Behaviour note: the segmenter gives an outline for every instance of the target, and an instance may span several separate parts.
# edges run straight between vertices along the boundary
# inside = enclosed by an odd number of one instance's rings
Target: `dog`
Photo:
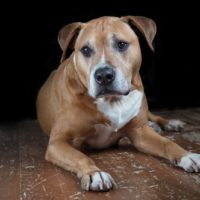
[[[117,185],[110,174],[101,170],[95,165],[94,161],[82,152],[83,147],[98,149],[106,148],[119,142],[122,137],[128,137],[132,143],[139,151],[167,159],[176,165],[189,172],[200,172],[200,154],[189,152],[173,142],[157,133],[151,126],[158,124],[163,128],[169,130],[178,130],[183,127],[184,123],[179,120],[168,120],[153,114],[148,111],[148,107],[139,71],[142,61],[141,50],[138,38],[134,30],[134,27],[138,29],[144,37],[150,49],[154,50],[152,43],[156,33],[156,25],[154,21],[146,17],[138,16],[111,17],[107,16],[94,19],[86,23],[76,22],[65,26],[59,31],[58,38],[58,42],[62,50],[61,63],[57,70],[53,71],[39,91],[36,104],[38,120],[43,131],[49,135],[49,141],[45,156],[46,160],[64,169],[75,173],[81,181],[81,186],[84,191],[107,191],[116,187]],[[70,48],[72,52],[68,55]]]

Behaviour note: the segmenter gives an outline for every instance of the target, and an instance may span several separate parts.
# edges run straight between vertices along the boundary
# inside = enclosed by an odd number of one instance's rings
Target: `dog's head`
[[[73,49],[72,59],[77,73],[78,73],[81,81],[88,90],[89,95],[94,98],[105,96],[127,95],[130,91],[134,89],[133,84],[134,78],[138,72],[141,64],[141,52],[138,38],[132,27],[136,27],[144,36],[150,48],[153,50],[152,42],[156,33],[156,26],[153,20],[145,17],[137,16],[126,16],[121,18],[115,17],[103,17],[92,20],[86,23],[82,23],[78,22],[67,25],[61,29],[58,36],[58,40],[63,52],[61,62],[63,62],[66,58],[67,51],[69,48]]]

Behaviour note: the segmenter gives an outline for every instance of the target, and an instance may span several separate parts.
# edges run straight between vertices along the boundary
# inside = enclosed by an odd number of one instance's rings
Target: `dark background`
[[[200,35],[198,13],[196,5],[183,5],[183,3],[177,7],[172,3],[166,4],[159,6],[147,5],[142,1],[143,5],[137,6],[131,1],[124,1],[117,4],[116,1],[110,1],[109,3],[93,2],[92,8],[86,5],[82,5],[77,2],[71,2],[75,5],[64,5],[60,3],[44,5],[28,3],[30,4],[16,5],[12,4],[5,7],[5,12],[1,17],[1,49],[0,84],[0,120],[18,120],[24,118],[35,118],[35,101],[37,93],[42,84],[47,78],[50,72],[58,66],[61,52],[57,42],[57,33],[62,26],[68,23],[78,21],[86,21],[100,16],[107,15],[119,16],[128,15],[142,15],[153,19],[159,28],[154,42],[155,48],[155,53],[151,52],[142,38],[140,38],[142,44],[143,56],[143,65],[141,71],[149,103],[151,109],[165,109],[188,108],[200,106],[200,100],[199,53]]]

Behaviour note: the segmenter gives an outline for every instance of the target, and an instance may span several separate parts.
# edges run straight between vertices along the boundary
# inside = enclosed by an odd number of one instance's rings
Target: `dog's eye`
[[[93,50],[88,46],[83,46],[80,50],[82,54],[86,57],[90,57],[93,52]]]
[[[120,52],[124,52],[126,49],[127,51],[127,49],[129,45],[127,42],[122,41],[118,41],[117,44],[117,48]]]

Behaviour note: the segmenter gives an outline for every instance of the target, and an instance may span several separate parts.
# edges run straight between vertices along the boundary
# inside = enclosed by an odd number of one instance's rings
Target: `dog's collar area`
[[[98,98],[96,101],[97,107],[100,112],[103,113],[106,118],[111,122],[113,127],[118,130],[139,114],[141,105],[142,105],[143,94],[144,93],[138,90],[134,90],[129,93],[129,95],[125,96],[120,96],[120,98],[114,100],[111,98],[105,98],[107,97],[102,98]]]

